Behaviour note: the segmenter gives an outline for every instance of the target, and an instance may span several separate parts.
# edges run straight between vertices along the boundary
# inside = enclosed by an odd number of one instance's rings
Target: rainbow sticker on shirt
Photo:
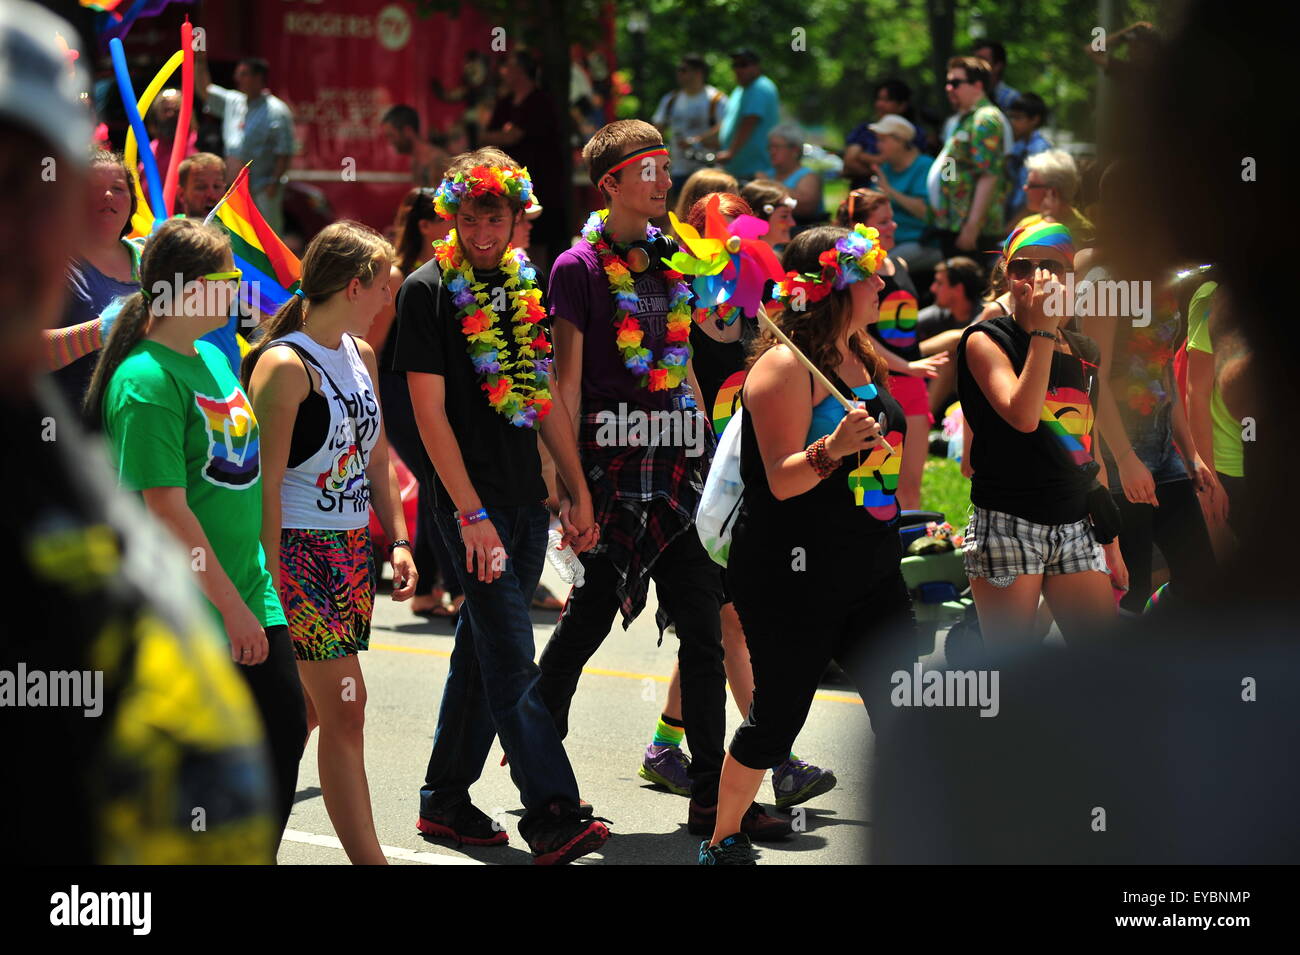
[[[734,415],[741,402],[741,390],[747,371],[742,370],[734,373],[726,379],[720,388],[715,398],[712,411],[712,421],[716,435],[721,436],[727,424]]]
[[[246,395],[238,387],[224,398],[215,398],[195,393],[195,402],[203,419],[208,435],[208,461],[202,472],[205,480],[214,485],[236,489],[244,489],[256,482],[259,475],[259,440],[256,420]]]
[[[340,452],[335,458],[330,469],[319,475],[316,484],[318,488],[332,492],[340,493],[350,491],[366,480],[364,462],[357,446],[353,444]]]
[[[909,348],[915,344],[917,339],[918,308],[916,299],[909,291],[897,289],[881,299],[879,306],[880,319],[876,324],[876,331],[883,343],[892,350],[897,351]]]
[[[1092,430],[1094,415],[1090,400],[1084,391],[1069,386],[1048,390],[1040,420],[1042,424],[1062,446],[1075,465],[1082,466],[1091,462]]]
[[[858,506],[864,506],[872,517],[881,522],[891,522],[899,512],[896,496],[903,450],[903,436],[898,430],[892,430],[885,436],[892,450],[886,449],[883,445],[872,450],[862,463],[849,473],[848,482]]]

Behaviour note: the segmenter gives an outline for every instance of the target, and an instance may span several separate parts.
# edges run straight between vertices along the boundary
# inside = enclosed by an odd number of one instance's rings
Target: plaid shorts
[[[966,573],[969,578],[982,578],[999,587],[1009,587],[1020,574],[1060,575],[1091,571],[1109,573],[1102,545],[1095,540],[1090,521],[1086,519],[1068,524],[1056,525],[1037,524],[1012,515],[971,506],[962,550]]]

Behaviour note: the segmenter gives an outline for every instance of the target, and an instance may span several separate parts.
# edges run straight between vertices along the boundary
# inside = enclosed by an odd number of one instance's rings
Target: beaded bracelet
[[[832,474],[838,467],[839,463],[837,459],[831,457],[827,449],[827,436],[821,436],[804,450],[806,459],[819,478],[824,480]]]
[[[460,526],[465,527],[486,520],[488,515],[484,508],[481,508],[476,511],[466,514],[461,514],[458,518]]]

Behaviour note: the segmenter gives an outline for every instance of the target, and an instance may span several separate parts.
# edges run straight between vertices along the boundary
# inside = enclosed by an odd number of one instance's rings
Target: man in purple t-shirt
[[[709,426],[695,407],[689,379],[689,342],[671,342],[670,315],[675,297],[690,292],[661,270],[650,218],[664,215],[670,182],[668,153],[657,130],[643,121],[629,120],[608,124],[595,134],[582,153],[592,180],[608,202],[608,210],[590,220],[578,245],[558,256],[549,283],[559,389],[563,405],[579,411],[579,450],[601,533],[597,546],[581,555],[586,584],[574,590],[540,660],[542,695],[562,734],[567,732],[569,706],[583,667],[608,634],[619,611],[626,628],[644,607],[650,578],[654,580],[661,610],[677,624],[684,729],[691,750],[688,831],[708,837],[715,823],[725,727],[725,681],[719,612],[722,599],[721,574],[702,546],[693,526],[704,478],[703,442]],[[760,838],[788,835],[790,824],[767,815],[756,803],[744,818],[744,833]],[[607,268],[620,280],[626,268],[633,279],[634,302],[627,296],[616,302]],[[636,337],[630,325],[639,325],[643,355],[629,354]],[[616,306],[628,309],[616,328]]]

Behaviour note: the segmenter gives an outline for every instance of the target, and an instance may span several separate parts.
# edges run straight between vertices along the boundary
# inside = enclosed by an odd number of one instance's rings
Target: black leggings
[[[271,763],[278,828],[276,839],[277,850],[294,804],[300,760],[305,747],[307,728],[306,706],[287,625],[274,625],[266,628],[269,650],[267,659],[261,664],[250,666],[236,664],[236,668],[248,684],[263,722]]]
[[[785,589],[747,574],[732,572],[729,579],[751,659],[755,688],[750,712],[733,737],[729,752],[742,765],[755,769],[776,766],[786,759],[806,720],[815,695],[828,664],[833,660],[843,668],[861,695],[876,735],[880,735],[893,709],[890,699],[892,674],[899,669],[909,674],[918,649],[910,597],[894,556],[893,567],[873,582],[860,582],[832,593],[799,594],[795,588]],[[796,620],[782,613],[781,606],[793,600],[801,610]]]
[[[1113,495],[1122,516],[1122,529],[1119,535],[1120,550],[1129,573],[1129,590],[1120,603],[1122,609],[1141,614],[1151,594],[1153,544],[1159,547],[1170,570],[1170,585],[1167,599],[1182,602],[1213,593],[1217,585],[1216,564],[1209,536],[1193,483],[1189,478],[1158,484],[1155,492],[1160,507],[1132,503],[1121,493]]]

